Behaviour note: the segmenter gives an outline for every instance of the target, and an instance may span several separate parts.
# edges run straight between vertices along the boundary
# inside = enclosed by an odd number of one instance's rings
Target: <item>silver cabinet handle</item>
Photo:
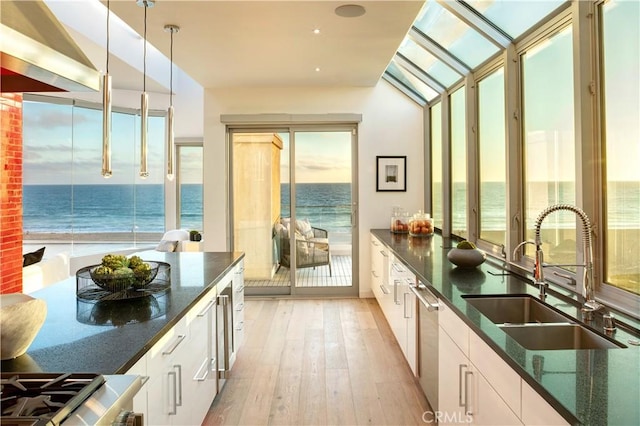
[[[391,293],[382,285],[380,285],[381,291],[382,289],[383,294],[388,295]]]
[[[183,335],[178,335],[176,340],[172,346],[167,350],[162,352],[162,355],[168,355],[172,354],[179,345],[185,338],[187,336]]]
[[[236,309],[234,309],[238,312],[242,311],[244,307],[244,303],[243,302],[236,304]]]
[[[207,313],[215,303],[215,300],[211,299],[213,300],[210,300],[206,307],[199,313],[198,312],[197,317],[202,317],[206,315]]]
[[[217,378],[217,358],[213,357],[212,359],[211,357],[210,367],[210,371],[215,372]]]
[[[237,331],[241,331],[243,328],[244,322],[242,321],[240,321],[237,325],[235,329]]]
[[[403,266],[404,265],[394,262],[392,263],[392,267],[396,272],[401,273],[402,273],[406,271]]]
[[[176,415],[177,413],[177,402],[176,398],[177,388],[177,384],[176,373],[172,371],[167,373],[169,377],[173,377],[170,381],[173,385],[172,409],[167,413],[170,415]]]
[[[394,280],[394,303],[398,305],[400,304],[400,301],[398,299],[398,286],[400,282],[400,280]]]
[[[182,406],[182,370],[181,365],[177,364],[173,366],[175,367],[174,368],[177,372],[177,379],[176,379],[178,383],[177,390],[178,388],[177,396],[177,400],[176,405],[178,406]]]
[[[373,240],[371,241],[374,246],[379,246],[378,242],[375,240]]]
[[[465,391],[464,403],[465,413],[467,415],[472,415],[473,413],[471,409],[469,407],[469,377],[473,377],[474,372],[470,371],[466,371],[465,373],[465,377],[464,381],[465,383],[464,387]]]
[[[380,252],[384,257],[388,257],[388,253],[387,255],[386,251],[382,250],[380,250]]]
[[[208,374],[207,364],[209,360],[209,357],[206,357],[194,376],[192,380],[199,381],[203,381],[207,378]],[[204,370],[204,374],[201,375],[201,371],[202,373]]]
[[[378,278],[379,277],[374,270],[373,272],[372,270],[372,275],[376,278]]]
[[[413,309],[411,304],[410,301],[407,301],[407,296],[410,296],[410,293],[405,292],[403,295],[404,313],[404,317],[405,319],[409,319],[413,317]],[[409,308],[409,312],[407,315],[407,308]]]
[[[236,293],[240,293],[244,291],[245,286],[243,284],[242,286],[238,288],[234,291],[236,291]]]
[[[465,364],[459,364],[459,406],[461,407],[465,407],[466,409],[466,401],[463,402],[463,383],[462,385],[463,379],[463,370],[468,366]]]

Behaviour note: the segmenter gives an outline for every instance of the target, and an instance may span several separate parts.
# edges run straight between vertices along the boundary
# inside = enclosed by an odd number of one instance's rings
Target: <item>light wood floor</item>
[[[331,275],[329,275],[329,266],[320,266],[313,268],[301,268],[296,271],[296,283],[297,287],[325,287],[348,286],[352,286],[352,257],[349,255],[331,255]],[[245,280],[245,284],[250,287],[286,287],[290,286],[290,269],[281,266],[271,280]]]
[[[244,343],[239,352],[230,378],[212,405],[203,425],[263,425],[272,424],[301,425],[398,425],[424,424],[420,418],[429,406],[402,353],[375,299],[320,299],[304,300],[282,299],[246,300],[245,322],[246,330]]]

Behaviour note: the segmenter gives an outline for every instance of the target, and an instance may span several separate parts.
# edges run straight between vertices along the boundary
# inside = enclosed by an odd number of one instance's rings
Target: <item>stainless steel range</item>
[[[120,375],[106,376],[90,373],[1,373],[0,382],[0,425],[32,425],[36,426],[88,424],[141,424],[141,421],[135,422],[135,413],[131,413],[133,396],[137,393],[142,384],[140,376],[124,376]]]

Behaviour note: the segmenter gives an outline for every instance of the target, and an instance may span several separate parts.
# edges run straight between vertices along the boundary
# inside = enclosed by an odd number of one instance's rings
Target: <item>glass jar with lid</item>
[[[392,233],[404,234],[409,232],[409,214],[402,208],[398,207],[394,207],[391,217],[390,229]]]
[[[421,237],[430,236],[434,234],[434,227],[432,219],[428,213],[424,213],[420,210],[413,215],[409,224],[409,232],[410,236]]]

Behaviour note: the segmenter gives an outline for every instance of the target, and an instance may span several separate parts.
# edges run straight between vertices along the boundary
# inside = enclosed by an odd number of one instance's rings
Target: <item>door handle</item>
[[[177,364],[173,366],[175,367],[174,368],[177,372],[177,379],[176,377],[177,385],[177,393],[176,391],[177,398],[176,405],[178,406],[182,406],[182,370],[181,365]]]
[[[197,317],[204,317],[214,304],[215,302],[216,301],[212,299],[207,305],[201,312],[197,314]]]
[[[178,335],[176,340],[172,346],[167,351],[163,351],[162,354],[163,355],[168,355],[172,354],[179,345],[184,339],[187,336],[183,335]]]
[[[173,387],[172,409],[167,413],[170,415],[176,415],[177,413],[177,399],[176,401],[177,386],[176,373],[172,371],[171,371],[166,374],[173,379],[169,382],[173,384]]]
[[[466,364],[459,364],[459,406],[461,407],[465,407],[466,410],[466,401],[463,401],[463,370],[468,367],[467,366]]]
[[[382,289],[383,294],[387,295],[391,293],[382,285],[380,285],[381,291]]]
[[[400,304],[400,301],[398,299],[398,286],[400,281],[398,280],[394,280],[394,303],[398,305]]]
[[[410,301],[408,302],[406,297],[411,295],[410,294],[405,292],[403,295],[404,315],[404,319],[409,319],[413,317],[413,315],[412,311],[413,311]],[[407,315],[407,308],[409,308],[409,312]]]
[[[207,364],[209,360],[209,357],[207,356],[197,371],[193,378],[193,380],[198,381],[204,381],[207,377],[208,373]],[[201,373],[204,371],[204,374]]]
[[[465,374],[464,384],[465,392],[464,402],[465,414],[469,416],[473,414],[472,410],[469,407],[469,377],[473,378],[473,374],[475,374],[471,371],[466,371]]]

